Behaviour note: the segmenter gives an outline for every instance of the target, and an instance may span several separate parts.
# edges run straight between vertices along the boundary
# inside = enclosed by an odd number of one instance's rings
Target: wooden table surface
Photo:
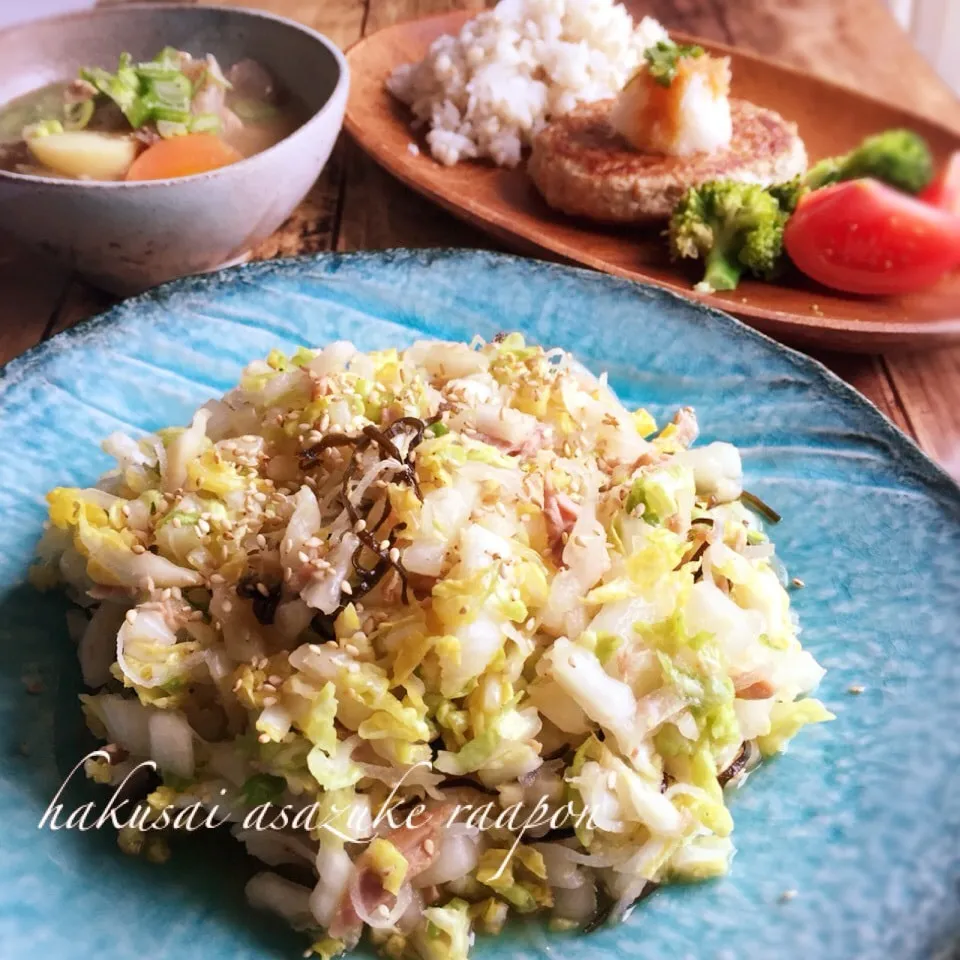
[[[757,51],[923,113],[960,130],[960,103],[913,47],[880,0],[632,0],[627,4],[635,15],[650,13],[668,27]],[[344,138],[308,199],[286,225],[254,254],[261,258],[316,251],[435,246],[494,247],[495,243],[440,211],[394,181]],[[960,477],[960,348],[921,353],[893,353],[885,356],[814,354],[862,392],[956,477]],[[29,256],[0,239],[0,365],[56,332],[108,307],[112,300],[63,270]],[[361,37],[399,21],[459,8],[482,9],[484,0],[230,0],[234,3],[264,9],[307,23],[346,48]]]

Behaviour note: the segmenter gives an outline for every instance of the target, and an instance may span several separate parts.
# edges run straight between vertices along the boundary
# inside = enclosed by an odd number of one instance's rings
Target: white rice
[[[548,120],[582,103],[615,96],[640,64],[645,49],[668,36],[658,21],[646,16],[636,28],[625,8],[611,0],[502,0],[497,6],[466,23],[457,37],[446,35],[435,40],[423,62],[398,67],[386,82],[389,90],[413,110],[417,125],[428,124],[427,141],[434,159],[451,166],[463,158],[489,158],[501,167],[518,165],[523,148]]]

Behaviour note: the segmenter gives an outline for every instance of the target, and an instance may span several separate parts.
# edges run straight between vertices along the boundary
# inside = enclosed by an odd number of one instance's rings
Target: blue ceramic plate
[[[267,263],[169,284],[36,349],[0,373],[0,953],[5,958],[233,960],[297,956],[304,943],[243,906],[242,886],[249,867],[229,837],[205,835],[160,868],[121,856],[110,832],[38,831],[37,821],[86,746],[75,694],[81,689],[60,601],[21,585],[44,517],[43,493],[57,483],[89,484],[108,464],[97,443],[114,429],[137,431],[183,422],[198,404],[234,384],[244,362],[279,348],[351,338],[366,350],[428,337],[464,339],[515,328],[544,344],[570,348],[595,371],[605,370],[623,399],[665,416],[683,402],[697,406],[705,438],[732,440],[743,451],[749,486],[785,515],[775,537],[782,558],[807,587],[794,593],[807,647],[829,670],[820,694],[839,719],[801,733],[788,754],[764,766],[733,799],[738,854],[730,876],[718,882],[660,890],[625,925],[580,939],[545,934],[532,924],[478,943],[477,958],[532,958],[575,949],[588,958],[712,958],[813,960],[946,958],[960,947],[960,491],[873,408],[823,368],[721,315],[666,293],[599,275],[500,256],[402,252]]]

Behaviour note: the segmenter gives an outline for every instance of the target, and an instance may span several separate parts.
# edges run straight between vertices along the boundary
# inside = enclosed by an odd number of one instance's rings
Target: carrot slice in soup
[[[132,164],[126,176],[127,181],[155,180],[193,175],[215,169],[244,159],[238,151],[213,134],[207,133],[195,133],[161,140],[144,151]]]

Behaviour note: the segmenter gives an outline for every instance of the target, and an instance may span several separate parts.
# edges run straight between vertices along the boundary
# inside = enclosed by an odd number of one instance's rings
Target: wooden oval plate
[[[960,271],[923,293],[896,298],[867,298],[836,293],[793,274],[780,285],[745,280],[735,292],[701,296],[691,289],[698,271],[670,263],[659,231],[609,227],[567,217],[548,208],[522,169],[508,170],[473,161],[446,168],[431,158],[422,137],[411,130],[409,111],[386,91],[383,81],[396,66],[422,58],[433,39],[457,31],[472,14],[460,12],[390,26],[357,43],[347,54],[352,76],[345,125],[353,137],[378,163],[411,188],[517,251],[579,263],[619,276],[650,282],[731,312],[777,338],[835,349],[875,351],[908,344],[916,348],[960,340]],[[797,123],[812,160],[848,151],[866,135],[892,127],[910,127],[926,137],[939,164],[960,144],[960,137],[945,128],[896,107],[766,59],[709,41],[695,40],[707,49],[732,57],[734,94],[775,110]],[[411,142],[420,146],[419,156],[409,150]]]

